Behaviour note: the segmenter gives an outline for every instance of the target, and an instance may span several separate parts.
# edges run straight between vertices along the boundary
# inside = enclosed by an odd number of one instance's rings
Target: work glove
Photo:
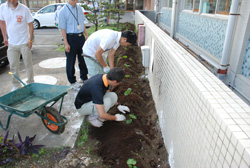
[[[116,114],[115,116],[117,117],[116,121],[122,121],[126,120],[125,116],[121,114]]]
[[[126,112],[130,112],[130,109],[126,106],[122,105],[118,105],[118,107],[117,107],[119,111],[125,114]]]
[[[110,71],[110,67],[108,66],[104,67],[103,68],[104,73],[108,73]]]

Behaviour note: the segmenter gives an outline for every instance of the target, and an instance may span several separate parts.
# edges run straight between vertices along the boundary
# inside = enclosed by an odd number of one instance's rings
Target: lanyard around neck
[[[78,14],[77,5],[76,8],[77,19],[75,16],[67,5],[66,5],[69,10],[77,22],[78,26],[79,25],[78,18]]]

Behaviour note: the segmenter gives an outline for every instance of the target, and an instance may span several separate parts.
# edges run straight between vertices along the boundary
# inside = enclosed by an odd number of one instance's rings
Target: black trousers
[[[88,72],[84,58],[82,55],[82,48],[84,44],[85,40],[85,38],[83,34],[81,33],[79,37],[79,34],[67,34],[67,40],[70,46],[70,52],[65,52],[66,58],[67,56],[66,63],[66,70],[68,81],[72,84],[76,82],[75,70],[75,66],[76,56],[77,55],[78,60],[78,64],[80,71],[80,78],[83,80],[89,79],[87,77]]]

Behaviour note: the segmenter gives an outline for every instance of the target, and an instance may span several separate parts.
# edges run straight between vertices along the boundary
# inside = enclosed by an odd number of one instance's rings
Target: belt
[[[79,33],[67,33],[67,35],[78,36],[83,36],[83,32]]]

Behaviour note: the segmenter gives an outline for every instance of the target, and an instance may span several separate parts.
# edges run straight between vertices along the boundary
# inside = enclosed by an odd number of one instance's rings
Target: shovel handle
[[[13,74],[15,73],[9,72],[9,74],[14,76],[15,78],[21,82],[23,86],[27,85],[18,77],[16,76],[18,75]]]

